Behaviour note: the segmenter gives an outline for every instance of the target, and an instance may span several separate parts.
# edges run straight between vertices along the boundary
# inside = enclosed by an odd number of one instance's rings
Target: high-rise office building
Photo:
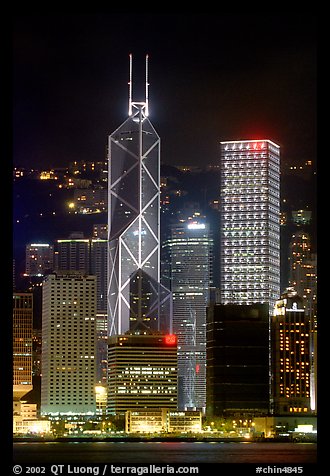
[[[304,231],[300,230],[293,234],[290,242],[289,251],[289,286],[294,287],[298,295],[303,298],[306,315],[309,316],[312,321],[316,319],[317,295],[317,263],[316,254],[312,252],[310,235]]]
[[[50,274],[45,277],[43,284],[42,329],[42,367],[41,390],[41,415],[79,415],[84,416],[95,414],[96,408],[94,387],[96,380],[96,276],[87,275],[71,272],[71,274]]]
[[[107,240],[99,238],[84,238],[80,235],[76,233],[67,239],[60,239],[56,241],[58,270],[64,273],[72,271],[78,271],[96,276],[97,311],[96,320],[97,348],[97,381],[100,383],[106,383],[107,363],[107,263]]]
[[[76,238],[72,237],[67,239],[60,239],[56,240],[57,256],[57,270],[61,272],[74,271],[80,271],[87,274],[94,274],[97,278],[97,311],[106,312],[107,308],[107,240],[99,238]]]
[[[108,150],[109,156],[108,188],[109,192],[108,203],[108,267],[109,271],[108,302],[109,335],[120,335],[130,330],[170,332],[171,328],[170,292],[160,283],[160,209],[159,205],[160,197],[159,175],[160,165],[160,138],[148,118],[148,56],[146,60],[146,98],[144,102],[132,102],[132,57],[130,56],[129,107],[129,118],[109,136]]]
[[[72,234],[68,239],[60,239],[56,240],[57,258],[57,270],[61,272],[66,272],[71,270],[80,271],[84,273],[89,273],[90,263],[90,239],[84,238],[82,234]]]
[[[299,230],[293,234],[291,240],[289,248],[289,286],[293,287],[297,293],[303,300],[303,304],[306,318],[308,318],[310,327],[310,354],[311,358],[310,367],[311,411],[317,411],[317,254],[312,252],[311,241],[310,235],[303,230]]]
[[[26,293],[14,292],[13,295],[13,397],[16,401],[21,399],[26,394],[31,391],[33,387],[32,382],[32,339],[33,317],[33,293]]]
[[[274,413],[280,415],[297,414],[305,414],[311,412],[311,391],[310,370],[311,366],[310,343],[310,324],[303,305],[303,300],[293,288],[287,288],[276,304],[275,312],[272,321],[272,326],[273,386]]]
[[[270,409],[269,347],[269,319],[268,304],[212,304],[208,307],[207,318],[207,402],[206,411],[209,416],[267,415]]]
[[[238,140],[221,142],[221,222],[220,249],[221,261],[220,270],[221,304],[241,304],[268,303],[271,315],[276,301],[280,295],[280,146],[267,139],[262,140]]]
[[[177,408],[177,339],[175,335],[171,334],[164,335],[160,334],[140,334],[126,333],[125,335],[111,336],[109,340],[108,361],[109,374],[108,387],[108,414],[121,414],[128,410],[140,410],[144,408]]]
[[[199,214],[183,219],[171,225],[171,234],[165,245],[169,256],[171,289],[173,297],[173,332],[178,336],[178,403],[179,409],[196,408],[205,410],[206,402],[206,310],[209,300],[211,273],[212,240],[210,234],[209,224]]]
[[[26,257],[25,274],[28,276],[41,276],[45,274],[45,272],[49,272],[53,270],[54,260],[54,250],[53,246],[47,243],[32,243],[26,245]]]

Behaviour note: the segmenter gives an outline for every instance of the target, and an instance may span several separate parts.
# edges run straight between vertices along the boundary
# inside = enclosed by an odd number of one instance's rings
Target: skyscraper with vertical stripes
[[[269,139],[262,140],[237,140],[221,142],[221,232],[220,236],[221,276],[221,304],[239,304],[268,303],[272,315],[276,301],[280,295],[280,147]]]
[[[211,279],[212,240],[209,225],[204,217],[199,214],[182,219],[171,225],[171,236],[163,245],[168,251],[170,262],[170,270],[171,290],[173,294],[173,332],[177,335],[178,341],[178,406],[180,410],[195,408],[205,410],[206,402],[206,309],[209,302]]]

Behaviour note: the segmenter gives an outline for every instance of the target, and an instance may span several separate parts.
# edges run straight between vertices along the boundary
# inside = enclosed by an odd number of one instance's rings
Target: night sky
[[[243,15],[223,14],[159,14],[116,14],[68,15],[64,14],[14,15],[13,58],[13,165],[31,168],[56,167],[64,166],[75,160],[97,161],[105,159],[107,138],[127,117],[128,97],[129,53],[133,54],[133,100],[144,100],[144,96],[139,94],[139,89],[144,87],[145,54],[149,54],[149,81],[150,119],[161,138],[161,162],[172,165],[218,163],[221,140],[269,138],[282,146],[282,162],[300,164],[316,158],[316,19],[314,15],[284,14]]]

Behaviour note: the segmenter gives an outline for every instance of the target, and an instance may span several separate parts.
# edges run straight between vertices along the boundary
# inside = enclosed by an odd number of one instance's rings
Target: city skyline
[[[27,401],[13,401],[14,437],[37,434],[50,438],[95,436],[99,439],[140,433],[202,437],[256,442],[289,435],[290,441],[317,441],[317,396],[316,241],[312,260],[292,261],[296,256],[288,236],[302,227],[313,231],[316,223],[315,202],[300,188],[305,179],[311,196],[316,182],[315,18],[289,15],[167,15],[36,15],[15,15],[13,129],[14,192],[13,329],[16,341],[22,341],[28,349],[16,348],[17,371],[13,383],[27,385]],[[288,303],[281,293],[282,279],[300,282],[291,270],[299,264],[306,269],[306,297],[311,286],[315,291],[315,316],[308,315],[303,297]],[[295,194],[301,196],[300,200],[282,199],[280,157],[287,173],[289,163],[305,166],[300,175],[292,173]],[[25,241],[25,269],[16,288],[20,240]],[[126,65],[131,53],[137,64],[133,84]],[[146,57],[146,92],[141,94],[142,69]],[[183,217],[190,207],[196,220],[185,222]],[[291,260],[282,268],[282,250],[285,259],[292,250]],[[161,252],[166,243],[171,249],[166,260]],[[29,240],[30,229],[43,239]],[[39,415],[44,426],[34,430]],[[51,249],[53,255],[45,256],[43,247]],[[30,380],[21,378],[27,367]],[[38,214],[29,208],[34,200]],[[32,162],[39,172],[31,174]],[[23,323],[24,335],[17,332]]]
[[[299,164],[316,159],[316,19],[306,15],[163,15],[115,14],[111,15],[18,15],[14,16],[13,93],[13,159],[15,165],[56,166],[75,160],[103,160],[106,155],[107,136],[126,115],[127,107],[128,55],[132,53],[136,62],[136,78],[143,78],[144,56],[150,54],[150,116],[162,139],[162,162],[167,163],[217,163],[220,155],[220,140],[269,137],[281,146],[283,162],[290,161]],[[136,23],[145,34],[136,35]],[[139,95],[139,83],[135,88]]]

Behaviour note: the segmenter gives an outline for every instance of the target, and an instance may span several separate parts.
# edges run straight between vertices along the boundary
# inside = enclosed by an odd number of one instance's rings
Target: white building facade
[[[43,284],[42,341],[41,413],[48,416],[95,415],[96,407],[94,387],[96,379],[96,277],[91,275],[73,274],[61,275],[51,274],[46,277]]]
[[[221,226],[220,248],[221,264],[221,304],[239,304],[268,303],[271,314],[280,295],[280,146],[267,139],[262,140],[240,140],[221,142],[221,187],[220,196]]]

